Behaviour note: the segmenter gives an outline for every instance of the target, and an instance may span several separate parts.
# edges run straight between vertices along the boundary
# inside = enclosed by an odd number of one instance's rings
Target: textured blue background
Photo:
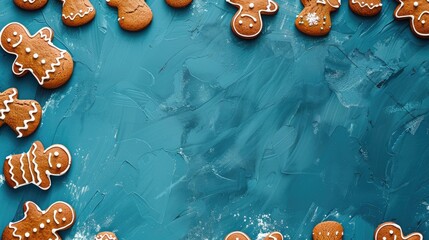
[[[345,239],[371,239],[375,226],[386,220],[393,220],[401,224],[406,232],[417,230],[429,235],[429,124],[428,119],[429,97],[429,42],[413,37],[406,21],[394,21],[392,15],[396,2],[385,1],[382,14],[374,18],[361,18],[351,14],[346,2],[333,16],[333,30],[327,38],[309,38],[299,33],[292,23],[302,8],[299,1],[279,0],[281,10],[275,17],[265,17],[265,27],[261,37],[253,41],[240,41],[231,32],[229,24],[236,9],[222,0],[195,0],[192,6],[184,10],[171,9],[162,0],[148,0],[155,16],[152,25],[144,31],[137,33],[124,32],[118,27],[116,9],[109,8],[103,0],[93,1],[98,12],[95,21],[81,28],[68,28],[61,23],[61,2],[53,0],[42,11],[26,12],[15,7],[11,0],[0,0],[0,27],[12,21],[20,21],[33,32],[47,25],[55,30],[54,43],[70,51],[76,63],[73,77],[67,85],[54,91],[42,89],[30,75],[20,80],[11,74],[12,56],[0,51],[0,89],[18,87],[21,98],[36,98],[43,106],[45,116],[37,133],[26,139],[17,139],[10,129],[3,127],[0,131],[0,157],[27,151],[33,141],[40,140],[47,146],[56,143],[65,144],[73,154],[73,165],[67,176],[54,179],[53,187],[47,193],[30,186],[13,191],[0,181],[0,228],[22,217],[22,204],[28,200],[36,201],[43,209],[56,200],[65,200],[75,207],[78,217],[73,229],[62,233],[65,239],[90,239],[99,230],[114,230],[122,240],[161,239],[221,239],[231,230],[244,230],[254,239],[272,230],[282,231],[288,239],[310,239],[312,227],[321,220],[339,220],[346,227]]]

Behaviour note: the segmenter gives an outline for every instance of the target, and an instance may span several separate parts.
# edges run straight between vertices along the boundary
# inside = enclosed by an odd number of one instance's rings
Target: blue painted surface
[[[11,0],[1,0],[0,5],[0,26],[15,20],[25,24],[33,33],[46,25],[55,30],[54,43],[70,51],[76,63],[73,78],[65,87],[52,91],[40,88],[31,75],[19,80],[10,71],[13,58],[2,51],[0,55],[0,89],[18,87],[21,98],[35,98],[44,106],[43,122],[37,133],[26,139],[17,139],[7,127],[0,129],[0,156],[27,151],[33,141],[40,140],[47,146],[56,143],[65,144],[73,154],[73,166],[65,177],[54,179],[53,187],[47,193],[30,186],[13,191],[3,183],[0,187],[0,228],[22,217],[22,204],[31,199],[44,208],[56,200],[65,200],[75,207],[78,217],[74,228],[62,234],[65,239],[90,239],[99,230],[113,230],[124,240],[159,239],[221,239],[231,230],[244,230],[254,239],[271,230],[280,230],[289,239],[310,239],[313,226],[323,220],[338,220],[346,227],[345,239],[371,239],[376,224],[393,219],[408,232],[415,230],[429,236],[429,127],[428,116],[429,98],[428,63],[429,43],[413,36],[406,21],[394,21],[392,15],[396,2],[385,1],[382,15],[374,18],[361,18],[352,14],[346,3],[333,16],[333,30],[327,38],[309,38],[299,33],[292,23],[302,7],[299,1],[279,1],[281,8],[278,15],[265,17],[265,28],[261,37],[253,41],[242,41],[232,35],[229,24],[236,9],[221,0],[195,0],[190,8],[183,10],[170,9],[163,1],[148,0],[154,14],[154,21],[147,30],[137,33],[126,33],[118,27],[116,9],[109,8],[103,0],[93,1],[98,13],[93,23],[80,28],[67,28],[60,20],[61,2],[52,0],[42,11],[26,12],[15,7]]]

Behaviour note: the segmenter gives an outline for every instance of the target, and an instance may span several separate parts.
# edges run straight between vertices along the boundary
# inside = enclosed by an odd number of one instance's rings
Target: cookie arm
[[[19,56],[18,56],[16,60],[14,62],[12,68],[13,73],[18,76],[20,77],[25,75],[27,72],[27,71],[22,69],[23,66],[18,62]]]
[[[45,27],[41,29],[40,29],[38,33],[39,36],[47,41],[52,41],[53,37],[53,32],[50,28],[46,27]]]

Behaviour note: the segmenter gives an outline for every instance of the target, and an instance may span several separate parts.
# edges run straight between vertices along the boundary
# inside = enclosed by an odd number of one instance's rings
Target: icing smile
[[[23,38],[22,35],[19,35],[19,39],[17,43],[13,44],[12,47],[15,48],[19,46],[22,42]]]

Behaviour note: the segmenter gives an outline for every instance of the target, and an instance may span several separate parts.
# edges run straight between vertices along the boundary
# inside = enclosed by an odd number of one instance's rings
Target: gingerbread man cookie
[[[0,93],[0,127],[5,124],[12,128],[19,138],[28,136],[34,132],[38,127],[40,123],[42,115],[42,110],[40,105],[37,101],[31,100],[18,100],[18,90],[14,88],[9,89]]]
[[[29,11],[37,10],[42,8],[47,4],[48,0],[14,0],[15,5],[25,10],[31,10]]]
[[[374,16],[378,14],[382,9],[382,1],[380,0],[349,0],[349,6],[352,11],[356,14],[363,16]]]
[[[301,0],[304,7],[303,11],[298,15],[295,21],[295,25],[299,31],[311,36],[321,36],[325,35],[329,33],[331,29],[331,20],[330,13],[337,10],[341,4],[340,0]]]
[[[46,27],[38,31],[35,35],[31,35],[25,27],[19,23],[13,22],[4,27],[0,34],[0,45],[7,53],[15,55],[16,58],[12,66],[13,73],[18,76],[23,76],[30,71],[42,87],[50,89],[59,87],[66,83],[70,78],[73,72],[74,64],[71,55],[66,51],[54,46],[52,42],[53,32],[50,28]]]
[[[410,25],[412,30],[418,37],[425,38],[429,38],[429,2],[426,0],[397,0],[400,4],[396,9],[394,15],[396,19],[410,19]]]
[[[413,233],[404,237],[402,230],[400,226],[392,222],[387,222],[378,226],[375,232],[374,236],[375,240],[423,240],[423,238],[422,234],[418,233]]]
[[[75,221],[75,213],[73,208],[68,204],[64,202],[57,202],[51,205],[46,211],[42,211],[35,203],[29,201],[24,204],[24,215],[23,219],[17,222],[13,222],[8,225],[3,232],[2,240],[50,240],[59,240],[63,239],[56,232],[65,230],[71,227]]]
[[[234,231],[236,232],[233,232],[229,234],[225,237],[225,240],[250,240],[250,239],[245,233],[238,231]]]
[[[62,15],[62,19],[63,23],[67,25],[67,26],[76,27],[84,25],[88,23],[94,19],[96,12],[93,6],[89,0],[61,0],[63,3]]]
[[[151,23],[153,16],[152,12],[150,8],[144,0],[105,0],[109,6],[118,8],[118,20],[119,24],[124,30],[133,31],[139,31],[147,27]]]
[[[320,223],[314,227],[312,235],[313,235],[313,240],[341,240],[344,234],[343,226],[339,223],[334,221],[327,221],[325,222]]]
[[[167,4],[171,6],[171,7],[178,8],[182,8],[187,6],[191,4],[192,2],[192,0],[166,0]]]
[[[101,232],[96,235],[95,240],[118,240],[118,239],[114,233],[110,232]]]
[[[272,0],[225,0],[229,3],[235,6],[239,9],[234,16],[231,22],[231,27],[233,32],[239,37],[246,39],[253,39],[259,36],[263,28],[262,15],[273,15],[277,13],[279,8],[278,4]]]
[[[60,176],[65,174],[69,169],[71,165],[71,156],[67,148],[62,145],[53,145],[45,150],[41,142],[38,141],[33,143],[29,151],[18,155],[11,155],[6,158],[3,169],[5,178],[8,185],[14,189],[31,184],[38,186],[41,190],[48,190],[51,186],[51,176]]]
[[[279,232],[273,232],[271,233],[263,239],[266,240],[283,240],[283,235]]]

